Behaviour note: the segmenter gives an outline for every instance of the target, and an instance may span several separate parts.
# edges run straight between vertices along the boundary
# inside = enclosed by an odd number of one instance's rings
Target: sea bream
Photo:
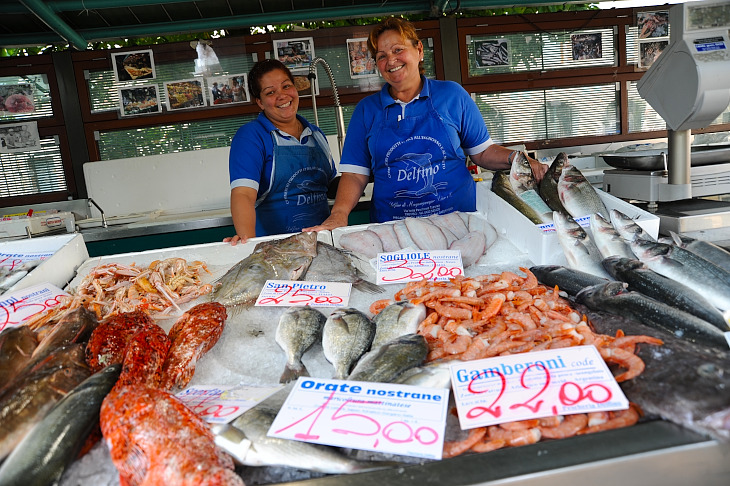
[[[423,303],[413,304],[407,300],[391,303],[374,316],[372,320],[376,327],[375,336],[372,343],[372,350],[398,337],[416,332],[420,323],[426,318],[426,308]]]
[[[616,281],[585,288],[575,296],[577,301],[593,309],[609,312],[631,319],[637,320],[647,325],[660,328],[680,338],[706,346],[712,346],[727,349],[727,344],[723,332],[711,324],[693,315],[670,306],[637,292],[626,290],[628,284]]]
[[[383,344],[364,355],[357,363],[347,379],[351,381],[358,381],[381,382],[387,383],[391,382],[404,372],[423,363],[429,352],[428,344],[422,335],[413,333],[401,336]]]
[[[561,202],[570,215],[574,218],[580,218],[595,213],[599,213],[608,218],[608,211],[600,197],[592,185],[576,167],[571,165],[563,169],[560,175],[558,183],[558,192]]]
[[[276,329],[275,340],[286,354],[286,365],[280,379],[280,383],[287,383],[295,380],[301,376],[310,376],[308,371],[302,361],[302,355],[316,343],[321,341],[323,327],[327,317],[315,308],[307,307],[292,307],[288,309],[281,315]]]
[[[210,295],[210,300],[218,302],[227,307],[234,307],[247,308],[253,305],[267,280],[298,280],[302,277],[317,254],[317,237],[316,232],[302,232],[285,238],[266,241],[258,243],[250,255],[236,264],[214,283],[215,289]]]
[[[708,301],[703,295],[682,283],[659,274],[649,268],[640,260],[618,257],[610,257],[603,260],[602,264],[609,274],[618,280],[628,283],[628,289],[636,291],[696,316],[714,325],[724,331],[730,330],[727,318]]]
[[[364,314],[355,308],[337,308],[327,319],[323,327],[322,342],[324,356],[335,368],[334,379],[345,379],[354,365],[370,348],[376,332],[375,324]]]
[[[114,364],[86,379],[59,401],[37,425],[29,432],[0,466],[0,484],[29,486],[53,484],[60,479],[67,467],[74,461],[92,430],[98,423],[101,403],[116,382],[121,370],[122,364]]]
[[[730,311],[730,273],[708,261],[692,253],[677,246],[654,242],[638,238],[629,243],[635,255],[651,269],[658,273],[690,287],[701,294],[717,308],[724,312]]]

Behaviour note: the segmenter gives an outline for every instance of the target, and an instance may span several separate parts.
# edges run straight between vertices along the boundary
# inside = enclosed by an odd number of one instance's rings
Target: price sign
[[[460,250],[437,250],[435,251],[415,251],[384,253],[379,253],[376,259],[377,279],[377,284],[385,284],[415,281],[419,281],[424,279],[434,281],[446,281],[457,276],[464,274]]]
[[[0,265],[4,270],[11,271],[19,269],[24,263],[37,260],[45,260],[54,254],[54,252],[22,252],[16,253],[0,252]]]
[[[348,283],[267,280],[255,304],[257,306],[288,306],[337,307],[346,306],[349,301],[352,284]]]
[[[300,377],[269,430],[268,435],[281,438],[344,447],[434,459],[442,458],[443,440],[448,402],[448,390],[370,382],[343,381]]]
[[[461,428],[468,429],[508,422],[557,415],[628,409],[629,403],[595,346],[578,346],[558,349],[512,355],[458,363],[451,366],[452,382]]]
[[[265,387],[247,386],[242,387],[222,386],[193,386],[180,392],[175,396],[208,423],[227,424],[275,392],[280,390],[282,386]]]
[[[21,325],[27,320],[47,310],[60,304],[60,299],[69,296],[69,294],[50,283],[44,283],[7,293],[3,294],[0,299],[0,332],[7,327],[13,327]]]

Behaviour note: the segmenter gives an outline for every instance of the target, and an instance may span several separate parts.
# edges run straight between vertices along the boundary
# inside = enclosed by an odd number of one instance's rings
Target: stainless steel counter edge
[[[199,217],[188,219],[182,218],[163,221],[141,221],[127,224],[111,225],[107,228],[97,227],[81,229],[80,232],[83,236],[85,242],[92,242],[159,234],[220,227],[233,225],[232,217],[230,215],[218,215],[207,217]]]
[[[576,484],[603,486],[639,485],[644,486],[685,486],[689,484],[700,484],[704,486],[726,486],[730,480],[730,443],[712,440],[669,422],[656,420],[627,428],[557,440],[543,441],[533,445],[503,449],[481,454],[467,454],[454,458],[417,465],[405,465],[400,468],[350,475],[329,476],[286,484],[301,486],[370,486],[374,484],[391,484],[421,486],[429,484],[444,486],[473,485],[503,485],[562,486]]]

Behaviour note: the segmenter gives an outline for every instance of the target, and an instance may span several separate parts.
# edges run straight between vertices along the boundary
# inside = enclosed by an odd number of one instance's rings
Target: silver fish
[[[261,242],[256,245],[251,255],[236,264],[224,275],[215,282],[216,288],[210,295],[210,300],[221,303],[227,307],[234,307],[239,306],[246,308],[253,305],[265,283],[268,279],[283,280],[298,280],[306,271],[316,255],[317,244],[317,237],[315,232],[302,232],[286,238]]]
[[[545,222],[541,214],[540,214],[523,200],[520,196],[516,194],[509,181],[509,175],[502,171],[498,171],[493,174],[491,189],[495,194],[506,201],[527,218],[534,224],[541,224]]]
[[[91,431],[98,424],[101,405],[102,401],[117,381],[122,365],[116,364],[110,366],[86,379],[60,400],[36,426],[29,432],[0,466],[0,485],[41,485],[52,484],[59,480],[66,468],[73,462]]]
[[[514,193],[536,212],[540,217],[543,223],[552,221],[552,210],[539,195],[538,186],[533,174],[532,169],[524,153],[519,153],[514,159],[511,165],[509,180],[511,186]]]
[[[375,293],[384,292],[383,288],[366,280],[364,274],[352,264],[352,259],[357,257],[346,250],[342,250],[323,242],[318,242],[317,247],[317,255],[313,260],[306,272],[301,278],[301,280],[309,281],[332,282],[340,282],[351,283],[354,288],[363,292],[370,293]]]
[[[650,241],[656,241],[656,239],[647,232],[631,218],[619,210],[613,209],[610,212],[610,220],[617,231],[628,243],[638,238]]]
[[[703,258],[712,262],[730,273],[730,252],[719,246],[711,242],[697,239],[684,235],[679,235],[671,231],[671,236],[675,244]]]
[[[592,237],[603,258],[607,258],[613,256],[628,258],[634,258],[634,255],[626,241],[617,231],[611,223],[604,216],[599,213],[592,213],[590,220],[590,228]]]
[[[405,371],[392,382],[396,384],[401,384],[431,388],[443,388],[448,389],[451,385],[451,376],[450,367],[453,361],[434,361],[423,365],[415,367]]]
[[[605,217],[608,217],[608,211],[598,194],[591,184],[575,166],[568,166],[562,170],[558,183],[558,192],[561,202],[567,211],[575,218],[580,218],[595,213],[599,213]]]
[[[730,311],[730,274],[712,263],[694,254],[675,245],[670,245],[644,240],[639,238],[629,242],[632,250],[639,260],[645,263],[649,268],[658,273],[692,288],[703,295],[709,302],[722,311]]]
[[[374,349],[398,337],[416,332],[419,324],[426,318],[426,308],[423,303],[413,304],[406,300],[394,303],[389,305],[379,312],[372,320],[376,327],[375,337],[374,337],[371,348]]]
[[[600,254],[588,235],[584,229],[572,218],[556,211],[553,213],[554,219],[554,223],[559,243],[563,250],[570,268],[589,273],[604,278],[608,279],[608,275],[601,265]]]
[[[354,308],[338,308],[327,318],[323,330],[322,341],[324,356],[335,368],[334,379],[345,379],[354,365],[370,348],[376,332],[376,326],[366,315]]]
[[[558,193],[558,182],[563,169],[569,165],[568,158],[564,152],[560,152],[555,158],[538,186],[539,193],[541,197],[552,210],[567,214],[567,210],[563,206]]]
[[[628,283],[628,289],[636,291],[696,316],[714,325],[724,331],[730,330],[730,323],[705,297],[688,286],[659,274],[650,269],[640,260],[617,257],[611,257],[603,260],[602,264],[608,273],[618,280]]]
[[[398,337],[365,354],[357,363],[347,379],[353,381],[364,381],[389,383],[406,370],[422,364],[426,358],[429,351],[426,339],[419,334],[412,333]]]
[[[384,252],[382,242],[379,237],[374,231],[366,230],[349,232],[342,234],[337,242],[338,246],[355,253],[364,256],[369,259],[376,258],[378,253]]]
[[[280,317],[275,336],[275,340],[286,354],[287,362],[283,373],[280,379],[280,383],[287,383],[295,380],[300,376],[310,376],[302,361],[302,356],[312,345],[321,340],[322,330],[327,317],[319,311],[310,307],[293,307],[286,310]]]
[[[670,306],[637,292],[626,290],[627,284],[623,282],[609,282],[604,284],[588,287],[577,294],[576,300],[592,309],[608,312],[641,322],[649,326],[660,328],[680,338],[707,346],[711,346],[727,349],[727,342],[722,331],[705,321],[693,315]]]
[[[536,266],[530,267],[530,271],[535,275],[540,283],[552,287],[558,286],[559,290],[564,291],[571,295],[575,295],[585,288],[607,282],[608,280],[593,274],[557,265],[546,265],[544,266]]]
[[[230,424],[215,424],[210,427],[215,435],[216,444],[233,457],[237,463],[248,466],[279,466],[332,474],[350,474],[399,466],[398,462],[382,461],[360,461],[347,456],[334,447],[267,436],[278,410],[273,410],[266,407],[256,406],[246,412]]]

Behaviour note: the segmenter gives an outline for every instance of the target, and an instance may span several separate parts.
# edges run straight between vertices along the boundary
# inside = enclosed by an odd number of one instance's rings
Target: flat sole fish
[[[0,485],[20,485],[52,484],[60,479],[64,471],[76,458],[87,437],[98,422],[102,402],[116,382],[121,370],[121,364],[114,364],[86,379],[63,398],[48,413],[16,447],[0,467]]]
[[[256,245],[251,255],[236,264],[224,275],[214,283],[215,289],[210,295],[210,300],[218,302],[227,307],[234,307],[247,308],[253,305],[267,280],[299,280],[305,273],[313,260],[317,255],[317,237],[315,232],[302,233],[285,238],[261,242]]]

